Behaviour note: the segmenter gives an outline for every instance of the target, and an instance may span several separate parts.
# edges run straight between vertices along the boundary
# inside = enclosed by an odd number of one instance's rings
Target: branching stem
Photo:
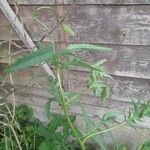
[[[93,137],[94,136],[98,135],[99,134],[105,133],[111,131],[124,125],[125,125],[126,122],[122,122],[124,123],[120,123],[120,124],[115,126],[111,128],[109,128],[105,130],[97,132],[91,134],[86,136],[83,140],[82,142],[85,143],[88,139]]]
[[[77,131],[71,121],[69,116],[68,109],[67,107],[65,98],[63,94],[63,90],[60,77],[60,69],[57,69],[57,77],[58,81],[61,94],[61,98],[62,108],[66,119],[69,125],[72,130],[72,131],[74,134],[76,138],[80,145],[81,150],[85,150],[85,148],[84,144],[80,138],[80,136],[79,136]]]

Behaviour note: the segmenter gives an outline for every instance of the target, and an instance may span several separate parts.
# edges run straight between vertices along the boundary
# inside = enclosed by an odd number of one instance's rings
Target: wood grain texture
[[[131,102],[133,98],[134,99],[141,99],[141,101],[148,101],[150,97],[150,80],[146,79],[140,79],[126,77],[112,76],[113,78],[113,80],[108,81],[109,86],[110,84],[111,90],[111,94],[110,99],[114,100],[119,101]],[[21,70],[23,71],[18,71],[15,73],[13,73],[13,76],[14,84],[22,85],[26,85],[28,83],[29,86],[38,87],[40,88],[42,83],[43,85],[45,82],[44,76],[43,78],[39,78],[43,76],[43,74],[40,69],[36,68],[37,67],[32,67],[32,68]],[[72,71],[72,73],[70,73],[68,81],[68,87],[70,91],[77,92],[83,92],[84,95],[91,96],[93,95],[86,86],[86,79],[88,79],[87,72],[82,71]]]
[[[102,108],[101,107],[109,109],[116,111],[128,111],[131,106],[131,102],[117,101],[110,99],[104,103],[100,101],[99,97],[97,97],[90,95],[86,95],[82,94],[82,95],[78,97],[78,99],[82,104],[89,105],[89,107],[92,106],[98,107]],[[38,97],[42,98],[47,99],[50,97],[52,97],[52,94],[45,90],[45,89],[33,86],[34,87],[29,86],[23,87],[25,86],[15,85],[15,93],[18,95],[24,95],[25,97],[28,96]]]
[[[49,31],[39,23],[33,19],[33,13],[38,7],[35,6],[31,7],[20,6],[19,9],[19,14],[21,17],[21,21],[23,24],[23,25],[34,41],[37,41],[42,37]],[[19,40],[19,39],[16,33],[14,32],[13,31],[10,35],[10,32],[12,28],[10,24],[7,20],[2,12],[0,10],[0,26],[1,30],[0,31],[0,35],[4,35],[2,36],[0,36],[0,40],[9,40],[9,36],[12,40]],[[52,11],[47,11],[46,14],[43,10],[38,13],[37,14],[37,18],[46,25],[49,29],[50,30],[52,30],[56,25],[57,20],[56,17]],[[57,32],[57,30],[56,30],[49,36],[48,36],[47,40],[50,41],[54,41],[52,40],[58,39]],[[44,21],[47,20],[46,22]]]
[[[149,16],[150,10],[148,5],[144,6],[100,6],[94,5],[96,6],[92,6],[88,5],[90,6],[80,6],[72,10],[70,17],[67,22],[70,23],[77,34],[77,35],[69,41],[78,42],[83,42],[98,43],[113,44],[134,45],[149,45],[149,40],[150,30],[149,26],[150,14]]]
[[[82,95],[78,97],[78,99],[81,103],[91,106],[102,107],[116,111],[128,111],[131,106],[131,102],[118,101],[110,99],[104,103],[99,99],[101,98],[92,95],[82,94]],[[25,85],[27,84],[23,85],[16,85],[14,86],[15,90],[15,93],[21,95],[25,96],[23,97],[29,96],[38,97],[42,98],[47,99],[53,95],[46,90],[41,87],[37,86],[38,85],[32,82],[29,83],[31,84]],[[8,86],[4,86],[4,89],[8,92],[9,92],[8,90]],[[6,95],[5,93],[1,93],[2,95]]]
[[[112,51],[110,52],[102,53],[92,52],[88,52],[84,50],[80,52],[79,51],[76,55],[86,60],[91,63],[94,63],[102,59],[106,59],[107,61],[104,66],[105,66],[105,70],[111,75],[113,75],[127,77],[139,78],[140,81],[141,77],[143,79],[150,79],[150,46],[127,46],[107,45],[101,45],[103,46],[112,48]],[[8,45],[4,45],[4,46],[0,48],[0,63],[8,63],[8,58],[4,58],[2,57],[8,55]],[[11,49],[13,53],[21,51],[23,52],[17,55],[16,55],[11,59],[13,63],[17,58],[18,58],[25,54],[25,49],[18,49],[14,46],[13,45]],[[82,68],[77,68],[77,67],[73,69],[75,69],[83,71],[85,70]],[[56,46],[57,48],[57,43]]]
[[[91,63],[94,63],[100,60],[104,59],[108,60],[107,61],[104,66],[105,66],[105,69],[109,74],[114,75],[125,77],[132,77],[137,78],[150,79],[150,47],[148,46],[127,46],[107,45],[103,45],[103,46],[112,48],[112,51],[110,52],[104,53],[90,52],[84,51],[86,50],[77,53],[77,57],[78,56],[86,60]],[[85,69],[78,68],[76,68],[83,71]]]
[[[38,117],[42,118],[44,122],[47,121],[47,120],[44,109],[45,105],[47,101],[47,98],[41,97],[36,96],[38,95],[30,95],[22,93],[16,93],[16,100],[18,104],[25,103],[32,107],[36,110],[39,115]],[[124,110],[120,110],[120,111],[108,108],[96,106],[86,105],[87,104],[82,104],[85,110],[86,111],[88,116],[97,120],[103,116],[106,112],[110,112],[114,111],[116,112],[120,112],[120,114],[119,116],[118,114],[117,121],[119,122],[123,121],[123,116],[121,114],[122,114]],[[79,105],[76,104],[71,107],[69,111],[70,111],[71,114],[75,114],[80,116],[82,115],[82,111],[80,106],[81,104]],[[150,120],[148,119],[143,119],[143,122],[138,122],[137,126],[142,127],[144,127],[149,128]],[[57,113],[61,113],[60,108],[59,108],[57,103],[53,102],[51,104],[51,111]],[[11,103],[11,99],[8,98],[8,99]],[[39,117],[42,115],[43,117]],[[41,113],[42,111],[42,114]],[[81,125],[80,126],[81,128]]]
[[[139,5],[146,4],[150,4],[150,1],[148,0],[57,0],[57,3],[60,4],[73,4],[71,3],[80,4],[108,4],[106,5],[110,4],[114,4],[118,5],[125,4],[131,4],[129,5],[135,4],[133,5],[137,4],[141,4]],[[18,4],[25,5],[49,5],[47,4],[51,5],[55,4],[55,0],[19,0],[18,3]],[[14,0],[8,0],[10,4],[14,4]]]
[[[70,14],[67,18],[66,23],[70,24],[75,32],[76,32],[76,36],[69,38],[68,42],[80,42],[112,44],[133,45],[150,45],[149,43],[150,31],[149,27],[150,17],[150,5],[140,6],[108,6],[91,5],[87,6],[83,6],[73,7],[69,13],[68,12],[69,6],[65,6],[66,13]],[[37,7],[32,7],[20,6],[20,15],[24,23],[27,30],[31,35],[34,40],[40,39],[47,31],[37,22],[33,21],[32,14]],[[56,18],[53,13],[44,10],[37,13],[40,15],[37,17],[51,29],[56,25]],[[0,40],[8,39],[9,28],[10,28],[3,15],[0,12],[0,28],[1,26],[0,35]],[[55,31],[52,35],[47,37],[46,41],[54,40],[54,41],[58,42],[57,31]],[[13,33],[12,39],[19,39]]]

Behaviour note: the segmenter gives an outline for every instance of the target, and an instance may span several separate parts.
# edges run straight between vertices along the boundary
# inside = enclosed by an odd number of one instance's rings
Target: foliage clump
[[[113,112],[109,112],[105,113],[103,117],[99,118],[99,122],[95,124],[91,118],[87,114],[79,98],[80,94],[67,91],[63,89],[61,74],[61,70],[66,70],[70,71],[74,67],[78,66],[87,69],[89,72],[89,79],[86,86],[97,96],[104,102],[109,96],[109,88],[106,82],[106,78],[111,78],[105,71],[103,67],[105,60],[101,60],[95,64],[91,64],[81,58],[76,56],[74,53],[81,50],[101,52],[109,51],[111,49],[95,45],[87,44],[72,44],[61,50],[57,51],[54,44],[48,46],[39,46],[39,48],[31,53],[26,55],[25,56],[6,68],[4,72],[10,73],[17,70],[29,67],[33,65],[42,63],[48,61],[51,66],[55,69],[55,77],[47,77],[49,84],[45,87],[49,92],[52,96],[46,106],[46,113],[49,119],[48,125],[39,127],[36,130],[36,134],[32,135],[38,135],[38,140],[42,140],[37,144],[39,150],[45,149],[43,150],[75,150],[77,145],[79,145],[80,149],[83,150],[87,149],[86,145],[89,140],[96,142],[102,150],[106,150],[107,149],[104,137],[108,134],[114,139],[111,131],[122,126],[126,125],[134,127],[138,121],[141,121],[144,116],[150,116],[149,112],[150,108],[149,102],[142,104],[138,101],[139,102],[133,102],[133,107],[128,114],[124,113],[124,120],[120,123],[117,122],[117,118],[120,113]],[[79,105],[82,111],[82,119],[84,126],[84,132],[80,132],[80,131],[75,125],[75,117],[70,115],[69,110],[73,105]],[[27,111],[21,109],[16,113],[16,117],[18,117],[18,121],[22,126],[26,124],[24,121],[27,120],[29,121],[30,119],[28,115],[32,116],[33,113],[30,109],[26,108]],[[62,115],[53,115],[50,111],[50,106],[52,102],[57,103]],[[37,124],[34,124],[31,120],[32,127],[23,129],[24,132],[28,135],[33,134],[26,132],[29,131],[34,130]],[[69,144],[68,142],[70,138],[75,142],[75,147],[74,144]],[[120,149],[116,143],[116,149],[120,150],[123,146],[122,145]],[[64,59],[68,56],[68,60]],[[29,137],[26,139],[30,139]]]

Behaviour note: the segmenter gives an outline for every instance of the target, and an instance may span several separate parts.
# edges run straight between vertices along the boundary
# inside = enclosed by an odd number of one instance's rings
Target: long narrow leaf
[[[19,59],[13,64],[12,64],[5,69],[6,74],[7,73],[10,73],[20,69],[28,68],[27,67],[39,64],[51,58],[52,56],[53,51],[52,47],[41,47],[36,51],[34,51],[31,53],[24,55],[23,58]]]
[[[91,51],[94,52],[92,51],[97,52],[106,52],[112,50],[109,48],[104,47],[100,46],[91,44],[70,44],[69,46],[65,48],[61,51],[60,55],[64,55],[75,52],[80,51],[82,49],[89,51]]]
[[[95,65],[92,65],[85,61],[79,58],[75,57],[71,60],[63,62],[63,66],[66,68],[68,68],[72,66],[78,66],[92,70],[96,70],[102,72],[99,68],[94,66]]]
[[[83,43],[85,44],[71,44],[67,47],[65,49],[73,51],[79,51],[77,50],[84,49],[91,50],[94,51],[92,50],[101,52],[105,51],[109,51],[112,49],[104,47],[91,44],[87,44]]]

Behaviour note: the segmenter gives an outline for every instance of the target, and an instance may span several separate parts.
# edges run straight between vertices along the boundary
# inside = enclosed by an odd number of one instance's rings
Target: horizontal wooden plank
[[[16,84],[24,86],[29,85],[27,86],[41,87],[41,85],[39,84],[41,84],[45,81],[44,78],[44,71],[41,71],[43,70],[39,67],[30,67],[32,68],[25,69],[18,71],[17,71],[14,73],[12,73],[12,77],[14,82],[14,84]],[[5,74],[4,75],[3,70],[4,69],[0,69],[0,75],[2,78]],[[10,83],[9,78],[9,76],[7,76],[7,83]],[[3,66],[1,67],[3,68]]]
[[[103,45],[103,46],[112,48],[112,50],[111,52],[101,53],[92,52],[84,51],[86,50],[77,53],[77,57],[78,56],[86,60],[91,63],[94,63],[102,59],[106,59],[107,61],[104,66],[108,74],[126,77],[132,77],[137,78],[150,79],[150,46],[131,46]],[[8,63],[8,57],[6,58],[4,58],[4,56],[8,56],[8,45],[3,45],[5,46],[0,47],[0,63]],[[25,50],[23,49],[18,49],[14,46],[13,45],[11,49],[12,53],[20,52],[20,54],[18,54],[11,58],[12,63],[13,62],[18,58],[25,54]],[[77,68],[77,67],[73,69],[81,70],[85,70],[82,68]],[[57,43],[56,46],[57,48]],[[21,52],[22,50],[22,54]]]
[[[139,80],[135,78],[122,77],[112,76],[113,78],[113,80],[111,80],[108,82],[108,86],[109,84],[111,88],[111,92],[110,99],[121,101],[126,101],[131,102],[133,98],[134,99],[141,99],[141,101],[145,101],[149,100],[150,96],[150,80],[144,79],[146,80],[141,79]],[[78,92],[86,94],[92,94],[86,86],[86,79],[88,79],[87,72],[75,71],[73,73],[73,70],[71,74],[70,72],[70,78],[68,82],[68,86],[69,90],[76,92]]]
[[[82,5],[77,7],[73,7],[68,14],[69,6],[65,6],[64,9],[69,16],[66,21],[72,28],[76,32],[76,36],[69,38],[67,42],[80,42],[112,44],[133,45],[150,45],[149,40],[150,32],[149,25],[150,15],[149,17],[150,9],[150,5],[142,6],[110,6],[92,5],[87,7]],[[40,39],[47,31],[38,23],[33,20],[32,16],[33,12],[37,7],[30,7],[20,6],[20,15],[24,23],[27,30],[31,35],[34,40]],[[48,11],[43,10],[38,13],[39,15],[38,17],[43,23],[47,25],[50,30],[57,24],[56,18],[53,13],[51,13]],[[2,13],[0,13],[0,28],[1,26],[0,35],[0,40],[4,40],[4,39],[8,40],[8,35],[10,28],[10,26],[6,20]],[[49,35],[45,41],[55,40],[56,42],[64,40],[60,38],[58,41],[58,33],[56,30],[50,37]],[[12,35],[12,39],[18,39],[14,33]],[[54,10],[56,8],[53,6]]]
[[[30,105],[30,106],[37,107],[41,107],[39,108],[44,109],[45,105],[47,101],[47,98],[36,96],[38,95],[32,95],[24,93],[18,93],[17,91],[16,96],[16,102],[19,103],[26,103]],[[109,108],[97,106],[88,105],[86,104],[82,104],[86,111],[89,116],[96,118],[101,117],[107,112],[113,111],[118,112],[120,112],[120,114],[124,112],[124,110],[114,110],[113,108]],[[70,108],[70,112],[74,114],[80,115],[82,114],[81,107],[77,105],[75,105]],[[52,106],[51,110],[59,112],[60,110],[59,111],[57,103],[52,103],[51,108]],[[119,115],[117,120],[120,121],[123,119],[122,116],[123,115]],[[143,126],[149,128],[148,123],[146,126],[146,124]],[[12,101],[11,96],[8,99],[10,100],[8,101]],[[139,126],[141,124],[142,126],[142,123],[139,122]],[[150,120],[146,120],[147,122]],[[19,97],[21,98],[18,98]]]
[[[111,109],[117,111],[123,111],[121,110],[128,111],[130,107],[131,109],[132,104],[129,102],[119,101],[111,100],[111,99],[105,102],[106,103],[101,102],[99,97],[94,97],[96,96],[82,94],[82,95],[78,97],[76,102],[80,101],[81,103],[92,106],[103,107],[109,109]],[[15,85],[15,93],[23,96],[30,96],[39,97],[47,99],[50,97],[52,97],[52,94],[47,91],[46,90],[42,88],[32,87],[27,86],[25,87],[17,85]]]
[[[132,98],[140,98],[143,100],[149,100],[150,95],[149,90],[150,92],[149,82],[150,80],[146,80],[133,78],[134,79],[130,78],[118,77],[110,83],[112,88],[112,94],[111,99],[119,100],[120,101],[124,100],[125,101],[131,101]],[[39,77],[40,77],[44,74],[40,72],[42,71],[36,67],[33,67],[31,68],[16,72],[13,79],[16,84],[25,85],[30,81],[33,81],[28,84],[31,86],[40,87],[40,84],[38,83],[42,82],[41,79],[39,81]],[[82,91],[86,94],[90,94],[90,92],[87,92],[88,90],[82,86],[85,84],[85,80],[87,73],[88,72],[81,71],[83,72],[77,71],[74,72],[72,77],[72,74],[68,84],[70,89],[73,90],[77,91],[84,90]],[[85,57],[89,60],[92,61],[98,60],[96,59],[97,55],[93,53],[91,53],[93,57],[88,57],[88,54],[82,55],[80,56]],[[139,60],[142,55],[142,53],[138,53],[137,57],[133,61],[139,58]],[[35,77],[34,80],[31,80],[33,76]],[[96,100],[93,104],[97,104]],[[90,101],[90,100],[88,100],[89,102],[87,103],[91,104]],[[129,57],[129,60],[133,59],[132,58]],[[110,65],[110,68],[114,68],[112,67]],[[108,54],[108,58],[109,60],[109,56]],[[147,57],[148,58],[149,57],[147,54]],[[86,99],[85,97],[85,101],[86,103]],[[99,57],[103,57],[103,54],[102,56]],[[146,57],[146,54],[145,56],[142,57],[145,57]],[[127,57],[126,55],[125,60]],[[124,54],[121,55],[124,56]],[[121,56],[120,54],[119,57]],[[77,72],[77,76],[76,74]]]
[[[100,101],[99,97],[97,97],[90,95],[86,95],[82,94],[82,95],[78,97],[76,102],[78,102],[78,101],[84,104],[92,106],[101,107],[109,109],[116,111],[128,111],[130,107],[131,109],[132,104],[129,102],[117,101],[113,100],[109,100],[104,103]],[[14,87],[16,96],[17,95],[20,95],[24,97],[36,97],[38,98],[49,99],[47,98],[52,97],[52,94],[45,90],[46,89],[41,88],[26,86],[26,87],[18,85],[15,85]],[[1,89],[0,92],[0,99],[2,99],[2,97],[6,97],[9,94],[10,90],[8,85],[3,87],[3,92]]]
[[[47,121],[46,115],[45,114],[45,110],[44,110],[47,99],[43,98],[44,97],[39,97],[31,95],[17,94],[16,95],[16,100],[17,104],[24,103],[28,104],[28,105],[33,107],[34,108],[35,108],[38,114],[37,116],[41,118],[39,119],[42,119],[42,121]],[[110,112],[114,111],[119,113],[120,112],[120,115],[118,115],[117,121],[121,122],[122,120],[123,122],[123,117],[122,113],[125,111],[121,110],[123,111],[119,111],[113,109],[101,107],[88,105],[84,104],[82,104],[85,110],[88,115],[89,116],[95,119],[98,119],[102,117],[106,112]],[[71,106],[69,110],[71,114],[79,115],[80,116],[82,115],[82,111],[80,106],[81,104],[79,105],[75,105]],[[146,128],[150,128],[149,123],[150,125],[149,118],[146,118],[142,121],[144,122],[138,122],[137,126]],[[51,111],[57,113],[61,113],[60,109],[59,108],[57,103],[53,102],[51,105]],[[8,99],[11,103],[12,101],[11,97],[10,96]],[[41,113],[42,111],[42,115]],[[80,126],[81,128],[81,125]]]
[[[82,6],[78,6],[80,7],[73,8],[70,17],[68,18],[68,22],[72,27],[75,31],[77,33],[75,37],[73,37],[71,41],[82,42],[98,43],[113,44],[134,45],[149,45],[149,34],[150,36],[149,23],[150,17],[149,15],[150,11],[149,6],[127,6],[123,7],[115,6],[112,7],[108,6],[88,6],[90,7]]]
[[[111,46],[105,45],[105,47],[109,47],[113,49],[112,50],[111,52],[103,53],[99,53],[83,51],[78,53],[77,56],[78,56],[86,60],[91,63],[94,63],[102,59],[106,59],[107,61],[104,66],[106,70],[109,74],[114,75],[126,77],[132,77],[137,78],[150,79],[150,47],[148,46],[121,46],[113,45]]]
[[[110,99],[108,100],[104,103],[99,99],[101,98],[91,95],[89,95],[83,94],[78,97],[76,102],[80,102],[87,105],[99,107],[102,107],[116,111],[127,111],[132,107],[132,103],[130,102],[118,101]],[[29,85],[25,86],[16,85],[14,86],[15,92],[17,95],[21,95],[25,97],[27,96],[34,97],[42,98],[47,99],[50,97],[52,97],[52,94],[44,89],[40,87],[35,87],[35,83],[33,87],[32,88],[30,83]],[[8,95],[10,86],[9,87],[8,85],[3,87],[3,91],[0,92],[1,98],[2,100],[2,97]]]
[[[113,78],[113,80],[111,80],[107,83],[110,85],[111,89],[111,94],[110,99],[121,101],[131,102],[133,98],[140,99],[142,100],[140,101],[145,101],[149,100],[150,96],[150,80],[146,79],[139,79],[141,80],[134,78],[122,77],[112,76]],[[28,83],[29,86],[40,87],[41,87],[41,84],[45,84],[45,81],[43,77],[43,74],[39,68],[33,67],[33,68],[25,69],[12,74],[14,75],[13,76],[14,84],[25,85]],[[88,78],[87,73],[88,72],[80,71],[72,71],[69,76],[68,81],[68,87],[70,91],[79,92],[83,92],[83,94],[89,95],[93,94],[85,87],[86,83],[86,79]]]
[[[90,96],[86,95],[82,95],[81,98],[79,98],[83,105],[86,105],[89,115],[94,117],[99,116],[103,114],[106,110],[108,111],[128,111],[131,107],[131,103],[128,103],[121,101],[120,102],[118,101],[111,100],[105,103],[104,104],[100,103],[100,101],[98,97]],[[28,102],[28,101],[25,101],[29,98],[29,103],[34,103],[32,104],[35,108],[38,105],[42,105],[44,108],[44,104],[46,103],[45,99],[46,101],[50,96],[51,98],[51,94],[47,92],[40,88],[31,87],[27,87],[23,88],[19,86],[15,87],[16,90],[15,91],[16,94],[14,95],[18,96],[19,95],[23,97],[20,100],[20,102]],[[76,107],[72,109],[72,112],[80,114],[80,112]],[[90,107],[95,108],[95,111],[93,111],[93,108],[90,112],[90,108],[87,107]],[[141,123],[139,124],[145,127],[146,127],[144,123]],[[41,102],[36,100],[40,99],[41,101]],[[105,110],[105,111],[100,111],[98,110]],[[53,106],[55,106],[54,108],[57,106],[55,105]],[[6,88],[5,90],[7,90]]]
[[[18,4],[23,5],[49,5],[47,4],[51,5],[55,4],[57,2],[59,4],[108,4],[106,5],[110,4],[114,4],[118,5],[125,4],[141,4],[139,5],[146,4],[150,4],[150,1],[148,0],[108,0],[110,1],[106,0],[81,0],[83,1],[79,0],[57,0],[55,3],[55,0],[31,0],[33,1],[25,0],[19,0],[18,3]],[[10,4],[14,4],[14,0],[8,0]]]

